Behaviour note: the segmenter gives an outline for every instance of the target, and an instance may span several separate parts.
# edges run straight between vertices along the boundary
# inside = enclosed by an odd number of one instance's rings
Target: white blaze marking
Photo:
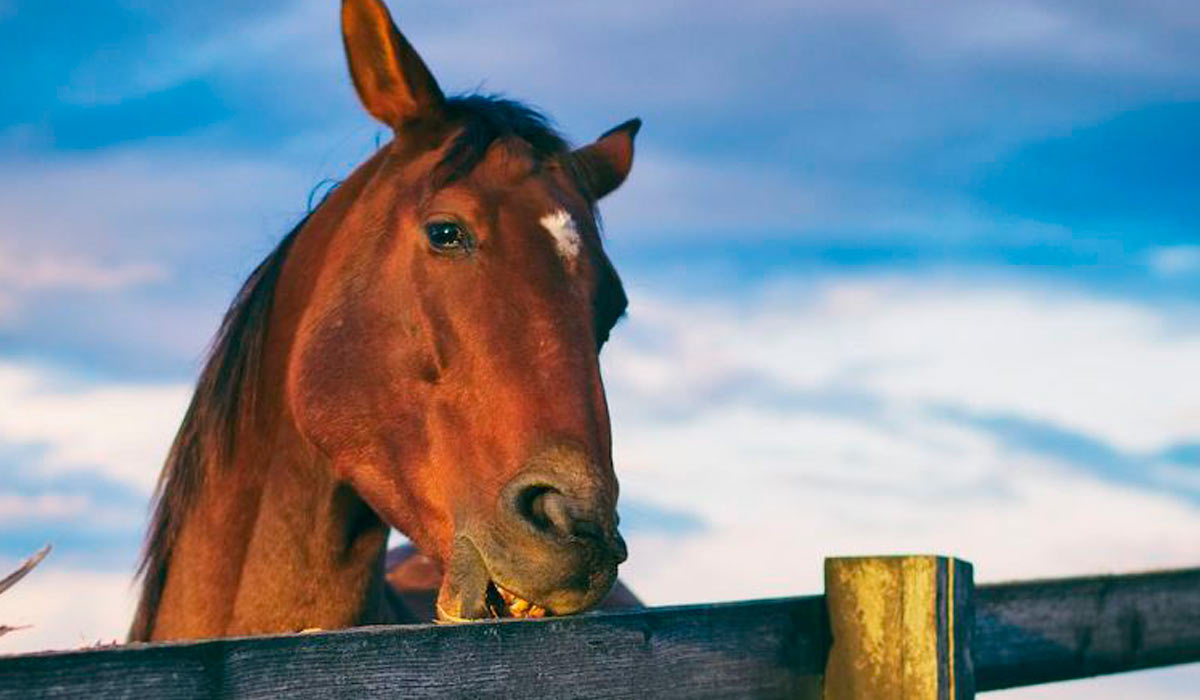
[[[573,218],[564,209],[559,209],[540,218],[540,223],[551,235],[555,240],[558,252],[565,260],[572,261],[577,257],[581,246],[580,236]]]

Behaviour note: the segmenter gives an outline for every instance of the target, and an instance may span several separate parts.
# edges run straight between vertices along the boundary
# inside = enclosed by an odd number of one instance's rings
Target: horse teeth
[[[501,613],[506,612],[508,616],[515,618],[543,618],[549,613],[546,609],[519,596],[497,583],[492,584],[504,603],[505,610],[496,612]]]

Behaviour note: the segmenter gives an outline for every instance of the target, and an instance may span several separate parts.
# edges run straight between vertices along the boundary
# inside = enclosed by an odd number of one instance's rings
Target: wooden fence
[[[826,595],[710,605],[672,607],[534,621],[495,621],[446,626],[375,627],[313,634],[129,646],[84,651],[0,657],[0,699],[67,698],[371,698],[400,697],[701,698],[707,697],[947,700],[972,697],[978,692],[1200,661],[1200,569],[1143,574],[1024,582],[973,587],[970,564],[942,557],[832,559],[826,562]]]

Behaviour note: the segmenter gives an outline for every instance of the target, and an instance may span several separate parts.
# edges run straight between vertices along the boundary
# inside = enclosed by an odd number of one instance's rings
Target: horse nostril
[[[619,561],[624,561],[627,555],[625,544],[620,535],[610,531],[598,520],[581,511],[580,506],[555,488],[543,484],[527,486],[520,492],[516,501],[517,511],[520,517],[543,533],[560,540],[574,539],[584,541],[597,548],[609,551]]]
[[[571,534],[571,524],[564,497],[556,488],[543,485],[531,485],[522,490],[517,499],[517,511],[520,516],[539,530],[565,536]]]
[[[535,505],[539,507],[544,519],[559,536],[566,537],[574,533],[574,519],[570,511],[567,499],[558,491],[548,491],[537,500]]]

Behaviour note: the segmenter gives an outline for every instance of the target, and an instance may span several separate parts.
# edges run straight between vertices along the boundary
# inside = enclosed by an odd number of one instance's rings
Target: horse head
[[[617,484],[612,465],[610,425],[597,355],[627,303],[620,281],[602,247],[595,202],[619,186],[630,170],[638,121],[628,121],[584,148],[572,149],[536,113],[514,102],[481,96],[448,98],[379,0],[345,0],[342,11],[343,39],[355,88],[367,111],[394,131],[394,139],[363,168],[352,194],[319,209],[309,227],[322,233],[298,238],[287,263],[311,279],[286,368],[286,396],[302,436],[311,441],[375,512],[441,563],[445,576],[437,599],[440,619],[478,619],[498,612],[570,614],[595,605],[608,591],[627,552],[617,529]]]

